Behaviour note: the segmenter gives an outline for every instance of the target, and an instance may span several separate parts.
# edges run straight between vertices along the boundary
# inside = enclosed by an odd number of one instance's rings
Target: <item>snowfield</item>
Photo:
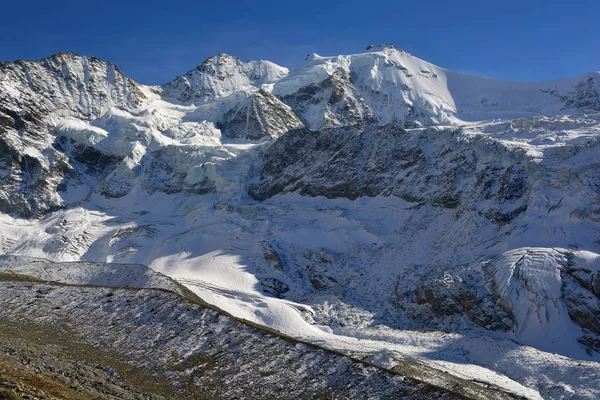
[[[331,57],[311,55],[302,65],[289,69],[264,61],[245,62],[222,54],[160,88],[138,85],[109,64],[69,54],[39,62],[6,63],[0,70],[0,116],[11,122],[0,125],[2,186],[0,192],[0,270],[63,283],[180,290],[170,277],[210,304],[239,318],[392,370],[405,360],[529,399],[600,399],[600,147],[600,74],[595,72],[577,78],[537,83],[500,82],[445,70],[387,44],[359,54]],[[32,110],[18,109],[17,99],[30,98]],[[425,382],[438,384],[444,374],[423,376]],[[26,72],[48,85],[27,84]],[[54,79],[59,70],[71,79]],[[36,118],[13,117],[27,112]]]

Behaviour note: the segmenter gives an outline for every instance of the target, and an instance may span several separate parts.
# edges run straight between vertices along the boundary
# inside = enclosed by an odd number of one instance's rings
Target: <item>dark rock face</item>
[[[351,82],[351,78],[346,70],[339,67],[329,78],[318,84],[311,84],[303,87],[296,93],[282,97],[282,101],[291,107],[294,112],[299,116],[309,129],[313,130],[338,126],[348,126],[359,127],[374,121],[373,114],[364,99]]]
[[[522,165],[515,165],[508,168],[501,177],[499,190],[497,194],[497,200],[502,202],[505,201],[510,201],[520,199],[525,193],[527,189],[527,177]]]
[[[600,351],[600,298],[583,287],[574,283],[572,277],[567,277],[563,280],[568,283],[563,289],[563,298],[568,307],[569,315],[573,321],[583,329],[584,333],[578,340],[591,350]]]
[[[283,261],[281,256],[277,253],[271,244],[263,240],[262,245],[264,250],[263,254],[265,259],[269,261],[273,269],[282,272],[286,270],[285,265]]]
[[[318,250],[314,251],[310,251],[306,250],[303,254],[303,258],[308,264],[306,267],[306,276],[311,285],[318,291],[326,290],[338,285],[339,281],[336,277],[337,273],[337,269],[332,258],[328,256],[321,251]]]
[[[596,274],[594,277],[592,284],[592,287],[595,294],[599,297],[600,297],[600,274]]]
[[[512,326],[509,316],[498,307],[494,298],[487,292],[483,288],[482,278],[473,274],[468,277],[450,274],[442,276],[425,276],[416,290],[409,293],[401,292],[396,293],[398,306],[405,311],[415,320],[428,321],[434,325],[439,321],[449,325],[468,326],[469,321],[487,329],[501,331],[508,331]]]
[[[598,79],[597,75],[588,74],[587,78],[584,76],[579,82],[572,87],[572,90],[565,94],[561,94],[556,88],[544,90],[542,90],[543,93],[547,93],[560,99],[560,100],[564,105],[562,109],[564,111],[575,109],[585,111],[600,111],[600,86],[597,80]]]
[[[561,276],[563,280],[562,294],[571,319],[583,329],[584,335],[577,340],[591,350],[600,351],[600,295],[598,289],[599,274],[594,274],[584,268],[580,268],[571,261],[570,254],[566,254],[567,264],[561,272]]]
[[[260,281],[262,287],[264,291],[278,298],[283,298],[285,294],[289,291],[289,286],[286,284],[275,278],[266,278]]]
[[[364,129],[350,128],[327,129],[320,131],[298,130],[290,132],[277,140],[265,154],[260,183],[250,191],[256,199],[266,199],[278,193],[295,192],[308,196],[343,197],[355,199],[361,196],[395,195],[411,202],[433,205],[444,208],[471,207],[477,209],[481,215],[499,224],[509,222],[527,208],[528,177],[523,164],[525,160],[517,153],[510,154],[496,142],[474,139],[470,142],[453,130],[441,131],[431,128],[417,132],[408,132],[393,124],[383,127],[369,126]],[[494,208],[481,208],[478,200],[493,199],[495,204]]]
[[[307,268],[308,278],[313,287],[318,290],[322,290],[327,289],[338,283],[336,279],[330,276],[329,275],[327,270],[320,265],[311,265]]]
[[[575,86],[573,91],[568,94],[565,99],[565,108],[574,108],[582,110],[589,110],[600,111],[600,94],[596,88],[597,86],[596,77],[590,77],[581,81]]]
[[[303,127],[302,123],[293,111],[287,106],[270,93],[263,90],[259,90],[253,94],[244,102],[234,109],[227,112],[223,118],[225,122],[220,126],[224,135],[236,138],[243,138],[251,140],[271,139],[276,138],[285,132]]]
[[[0,209],[4,212],[30,217],[36,214],[39,209],[43,207],[44,199],[43,194],[49,190],[61,180],[59,176],[53,177],[46,171],[44,171],[38,160],[28,155],[21,155],[5,141],[0,138],[0,175],[2,178],[2,190],[0,194]],[[64,168],[66,164],[62,163],[58,169]],[[60,175],[59,170],[56,175]]]

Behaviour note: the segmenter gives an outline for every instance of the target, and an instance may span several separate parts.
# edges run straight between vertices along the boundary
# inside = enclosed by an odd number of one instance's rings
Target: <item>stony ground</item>
[[[26,277],[5,275],[0,277],[0,398],[17,399],[76,399],[247,398],[321,398],[325,399],[368,398],[436,399],[473,398],[509,398],[504,394],[467,382],[445,383],[454,387],[451,391],[402,376],[403,369],[393,373],[347,357],[249,326],[175,293],[163,290],[115,288],[57,284]],[[415,366],[405,366],[407,371]]]

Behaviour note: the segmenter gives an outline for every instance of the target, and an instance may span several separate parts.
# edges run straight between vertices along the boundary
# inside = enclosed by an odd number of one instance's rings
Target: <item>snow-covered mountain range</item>
[[[180,282],[205,301],[234,316],[390,369],[408,360],[526,398],[597,398],[600,394],[600,148],[600,73],[594,72],[575,78],[533,83],[496,81],[446,70],[411,55],[388,43],[358,54],[327,57],[312,54],[298,67],[286,68],[267,61],[245,61],[222,53],[163,86],[146,86],[129,79],[112,63],[64,52],[42,60],[0,63],[0,254],[66,261],[143,264]],[[80,264],[72,273],[78,284],[96,284],[95,279],[123,271],[98,264]],[[14,272],[48,280],[41,262],[21,267]],[[130,275],[110,278],[123,285]]]

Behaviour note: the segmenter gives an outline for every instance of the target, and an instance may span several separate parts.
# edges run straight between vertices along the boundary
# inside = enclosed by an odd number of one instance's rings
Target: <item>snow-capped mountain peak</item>
[[[79,117],[88,118],[96,117],[109,108],[113,106],[129,108],[140,105],[145,98],[138,84],[122,73],[117,66],[94,57],[81,56],[74,53],[57,53],[53,56],[37,61],[19,61],[12,63],[3,63],[0,69],[0,84],[2,88],[0,102],[4,100],[8,103],[13,100],[10,95],[19,97],[22,103],[38,102],[37,108],[47,112],[58,111],[64,114],[75,114]]]
[[[236,57],[225,54],[221,54],[209,58],[196,68],[168,83],[163,86],[163,96],[184,102],[201,103],[216,98],[227,96],[235,91],[255,90],[265,84],[271,83],[287,75],[288,69],[267,61],[253,61],[245,62]]]

